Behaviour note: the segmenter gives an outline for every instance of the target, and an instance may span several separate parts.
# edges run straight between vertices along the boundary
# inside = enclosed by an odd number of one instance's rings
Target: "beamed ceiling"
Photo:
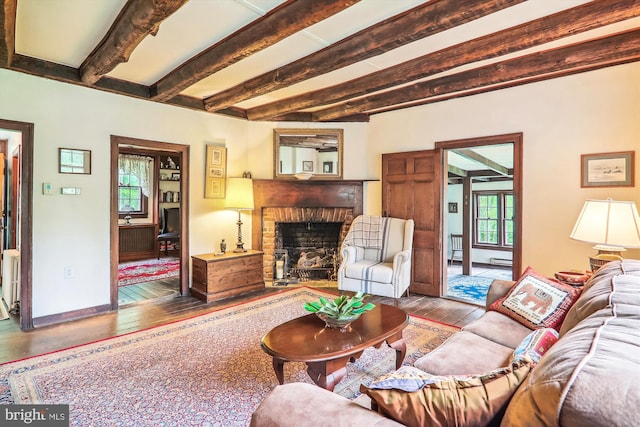
[[[0,16],[0,65],[4,68],[113,93],[249,120],[322,122],[343,121],[368,121],[372,114],[426,104],[640,60],[640,0],[561,1],[545,0],[430,0],[45,0],[4,0]]]

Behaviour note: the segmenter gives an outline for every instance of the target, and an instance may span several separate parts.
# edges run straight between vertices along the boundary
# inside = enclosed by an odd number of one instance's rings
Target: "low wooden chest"
[[[193,296],[204,301],[209,302],[237,295],[254,290],[264,288],[263,271],[263,252],[250,250],[243,253],[228,252],[223,255],[205,254],[192,256],[192,285],[191,292]]]

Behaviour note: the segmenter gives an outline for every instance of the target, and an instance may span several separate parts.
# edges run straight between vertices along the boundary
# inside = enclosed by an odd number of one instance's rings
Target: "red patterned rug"
[[[179,276],[179,258],[171,257],[164,258],[143,260],[119,264],[118,273],[118,287],[125,286],[173,277]]]
[[[309,288],[295,288],[213,312],[158,327],[23,360],[0,365],[0,404],[70,404],[70,426],[104,426],[108,425],[145,426],[247,426],[254,410],[277,383],[271,359],[260,347],[260,338],[278,324],[306,314],[304,303],[328,294]],[[348,398],[355,398],[359,393],[359,385],[371,381],[395,367],[395,350],[383,345],[380,349],[368,348],[356,362],[347,364],[347,374],[333,391]],[[404,333],[408,348],[404,364],[410,364],[434,348],[459,329],[412,316]],[[285,382],[312,382],[303,363],[294,362],[284,365]],[[319,331],[324,324],[318,319]]]

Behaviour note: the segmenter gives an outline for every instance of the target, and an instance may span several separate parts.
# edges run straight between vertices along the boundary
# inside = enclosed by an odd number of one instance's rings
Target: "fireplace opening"
[[[282,222],[276,224],[276,234],[275,245],[277,250],[286,250],[288,279],[301,281],[314,280],[336,280],[338,246],[343,222]]]

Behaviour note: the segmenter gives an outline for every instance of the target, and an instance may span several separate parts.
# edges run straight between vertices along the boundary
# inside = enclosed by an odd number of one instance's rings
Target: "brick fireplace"
[[[276,242],[277,229],[277,225],[285,223],[296,224],[307,224],[340,223],[340,230],[338,238],[337,246],[332,249],[337,250],[342,242],[348,231],[353,219],[353,208],[329,208],[309,207],[305,208],[285,207],[272,207],[263,209],[262,214],[262,239],[264,256],[263,260],[264,280],[271,280],[273,276],[273,271],[274,249],[282,249],[283,245]],[[297,258],[290,260],[295,264],[298,260],[298,254],[292,254],[290,250],[289,257],[294,256]],[[315,242],[314,247],[319,249],[321,245]]]
[[[274,252],[277,246],[276,239],[277,225],[281,223],[325,224],[334,223],[340,223],[338,247],[346,235],[354,217],[361,214],[363,209],[363,190],[362,181],[340,181],[254,180],[254,210],[252,214],[252,247],[263,251],[263,263],[264,279],[270,282],[273,278]]]

